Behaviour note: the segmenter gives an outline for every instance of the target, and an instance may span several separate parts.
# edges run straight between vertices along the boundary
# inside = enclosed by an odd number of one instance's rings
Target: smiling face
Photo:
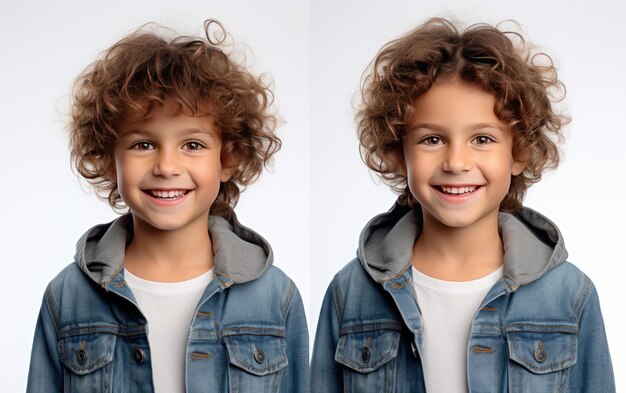
[[[422,205],[425,225],[430,222],[442,224],[447,227],[464,228],[488,220],[496,220],[500,204],[509,190],[512,175],[518,175],[524,170],[524,163],[514,160],[512,152],[514,135],[494,114],[495,96],[475,86],[455,80],[446,80],[437,82],[415,102],[415,115],[407,128],[407,132],[403,141],[404,161],[408,185],[414,198]]]
[[[228,181],[231,172],[222,166],[220,155],[221,141],[211,116],[192,116],[185,114],[173,114],[172,108],[167,105],[154,110],[149,118],[144,120],[125,122],[120,129],[114,152],[115,164],[115,173],[112,177],[116,181],[120,195],[132,213],[136,231],[140,227],[169,231],[182,229],[194,225],[207,226],[209,211],[218,194],[221,181]]]

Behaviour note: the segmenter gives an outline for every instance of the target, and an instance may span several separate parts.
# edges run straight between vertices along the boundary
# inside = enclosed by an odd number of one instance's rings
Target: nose
[[[180,158],[178,152],[173,149],[160,149],[156,156],[152,171],[154,176],[165,177],[175,176],[181,174],[181,165]]]
[[[442,167],[443,171],[449,173],[453,174],[466,172],[471,169],[471,152],[469,151],[469,147],[464,146],[461,144],[450,144],[446,152],[445,158]]]

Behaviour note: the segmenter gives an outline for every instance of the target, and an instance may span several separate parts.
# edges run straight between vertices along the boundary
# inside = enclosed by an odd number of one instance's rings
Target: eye
[[[443,144],[443,139],[437,136],[428,136],[420,140],[419,144],[432,145],[439,145]]]
[[[205,148],[205,146],[201,143],[197,141],[191,141],[187,142],[183,145],[184,149],[191,151],[197,151]]]
[[[480,135],[476,137],[475,137],[472,142],[479,145],[484,145],[489,144],[495,142],[495,139],[487,135]]]
[[[145,141],[140,141],[131,145],[131,149],[138,150],[153,150],[156,148],[155,147],[152,143]]]

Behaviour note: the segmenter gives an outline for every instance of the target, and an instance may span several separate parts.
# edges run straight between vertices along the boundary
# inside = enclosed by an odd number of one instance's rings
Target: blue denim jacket
[[[500,213],[499,227],[504,246],[504,277],[491,288],[473,318],[467,350],[467,376],[469,392],[594,392],[615,392],[613,372],[597,293],[589,278],[566,260],[567,255],[561,235],[554,224],[534,211],[525,208],[515,215]],[[420,207],[414,210],[397,204],[391,211],[376,217],[368,224],[361,235],[358,257],[346,266],[334,277],[323,302],[316,334],[311,367],[312,392],[404,393],[425,391],[420,354],[422,343],[422,326],[418,304],[412,282],[411,255],[413,242],[419,234],[421,223]]]
[[[215,252],[215,276],[206,289],[199,302],[189,330],[185,371],[186,392],[307,392],[309,380],[308,355],[308,332],[301,298],[293,282],[277,268],[272,266],[272,251],[268,244],[256,233],[242,226],[234,219],[230,222],[218,217],[210,217],[210,230]],[[132,224],[131,216],[124,216],[110,224],[97,226],[88,231],[78,243],[76,261],[61,272],[46,289],[33,344],[27,392],[87,392],[91,393],[152,392],[151,352],[148,342],[146,321],[123,277],[124,252]]]

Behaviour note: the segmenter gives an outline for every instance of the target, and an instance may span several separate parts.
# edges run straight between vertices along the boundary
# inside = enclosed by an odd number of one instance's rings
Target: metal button
[[[255,347],[254,356],[255,361],[260,364],[263,363],[265,358],[264,353],[262,349],[258,347]]]
[[[85,350],[81,349],[76,352],[76,359],[78,363],[82,365],[85,364],[85,363],[87,359],[87,354]]]
[[[542,342],[538,340],[537,348],[534,352],[534,358],[537,362],[542,363],[546,360],[547,356],[547,354],[543,347]]]
[[[145,359],[145,354],[143,350],[141,349],[135,349],[134,352],[134,357],[135,361],[139,364],[143,364],[143,363]]]
[[[362,359],[365,363],[366,362],[370,359],[371,353],[369,347],[364,347],[362,351]]]
[[[414,342],[413,343],[412,341],[410,345],[413,356],[417,359],[418,357],[418,353],[417,348]]]
[[[539,348],[535,350],[534,354],[534,358],[537,362],[542,363],[546,360],[547,356],[547,355],[544,349],[543,348]]]

